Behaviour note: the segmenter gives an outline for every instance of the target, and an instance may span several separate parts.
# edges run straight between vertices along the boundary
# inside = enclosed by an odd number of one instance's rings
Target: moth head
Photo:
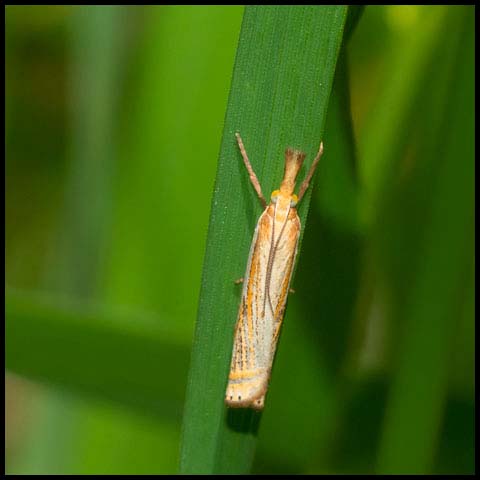
[[[281,196],[281,191],[279,190],[274,190],[271,195],[271,202],[275,204],[277,201],[280,194]],[[298,202],[298,198],[296,194],[292,194],[291,196],[290,194],[290,206],[295,208]]]

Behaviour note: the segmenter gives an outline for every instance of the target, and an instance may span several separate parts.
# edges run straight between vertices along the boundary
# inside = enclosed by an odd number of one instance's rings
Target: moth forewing
[[[226,404],[231,407],[250,407],[262,410],[267,390],[275,352],[286,304],[291,279],[296,257],[301,224],[295,207],[298,199],[294,193],[295,180],[305,157],[303,152],[287,149],[285,153],[285,166],[284,177],[279,189],[272,192],[271,201],[260,217],[256,227],[250,250],[234,337],[234,343],[229,376],[225,399]],[[237,133],[237,138],[242,156],[257,194],[264,201],[259,182],[250,164],[241,139]],[[302,195],[308,185],[321,153],[321,148],[301,188]]]
[[[279,332],[283,318],[300,229],[300,222],[294,209],[290,210],[289,218],[281,220],[275,219],[275,205],[270,205],[261,216],[256,228],[249,257],[236,328],[229,380],[226,395],[226,403],[233,407],[241,407],[250,406],[257,409],[263,404],[261,400],[267,389]],[[272,249],[272,237],[275,243]]]
[[[290,214],[292,218],[287,219],[286,225],[281,238],[274,252],[274,259],[272,267],[272,273],[269,290],[272,302],[276,307],[274,314],[274,318],[275,322],[272,343],[272,355],[274,355],[278,337],[283,318],[297,253],[301,227],[300,220],[295,210],[291,210]]]

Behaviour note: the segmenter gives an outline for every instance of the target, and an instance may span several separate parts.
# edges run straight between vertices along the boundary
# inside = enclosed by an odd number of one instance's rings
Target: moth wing
[[[263,304],[264,279],[266,274],[268,259],[268,253],[265,249],[265,244],[269,242],[269,235],[271,234],[272,220],[266,210],[260,217],[255,230],[248,259],[237,323],[235,328],[234,343],[228,384],[225,399],[227,404],[232,407],[243,407],[248,406],[263,394],[266,390],[268,382],[268,372],[266,368],[266,361],[262,352],[265,348],[265,329],[273,332],[273,326],[264,326],[264,319],[258,306]]]
[[[282,321],[297,248],[300,223],[297,214],[287,219],[281,231],[272,242],[273,226],[273,219],[266,209],[258,221],[251,247],[236,328],[229,380],[226,395],[226,403],[230,406],[236,407],[251,406],[258,409],[263,408],[264,394],[266,393],[276,345],[276,341]]]
[[[272,338],[271,357],[272,362],[275,351],[278,337],[282,323],[287,300],[298,248],[298,243],[300,231],[300,221],[297,213],[288,219],[276,246],[272,267],[272,271],[269,291],[268,291],[272,309],[273,309],[272,320],[274,326]]]

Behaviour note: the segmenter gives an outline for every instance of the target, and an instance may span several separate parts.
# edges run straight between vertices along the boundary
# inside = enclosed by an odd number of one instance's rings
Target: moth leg
[[[295,289],[291,288],[289,288],[289,292],[293,294],[297,293],[296,292]]]
[[[238,145],[250,178],[252,184],[255,189],[257,194],[261,201],[264,208],[268,205],[262,193],[260,184],[252,167],[250,163],[242,140],[239,133],[237,131],[236,136]]]
[[[315,171],[319,161],[323,153],[323,142],[321,142],[319,148],[319,150],[315,158],[305,179],[302,183],[299,190],[298,199],[298,203],[300,202],[303,197],[304,194],[307,189]]]
[[[240,278],[234,281],[235,284],[237,285],[243,283],[244,279],[243,277]]]

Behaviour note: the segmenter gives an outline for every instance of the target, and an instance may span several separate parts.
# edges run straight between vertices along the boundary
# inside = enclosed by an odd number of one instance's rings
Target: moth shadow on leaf
[[[240,433],[249,433],[255,436],[257,435],[262,412],[249,408],[230,408],[226,407],[226,421],[229,428]]]

